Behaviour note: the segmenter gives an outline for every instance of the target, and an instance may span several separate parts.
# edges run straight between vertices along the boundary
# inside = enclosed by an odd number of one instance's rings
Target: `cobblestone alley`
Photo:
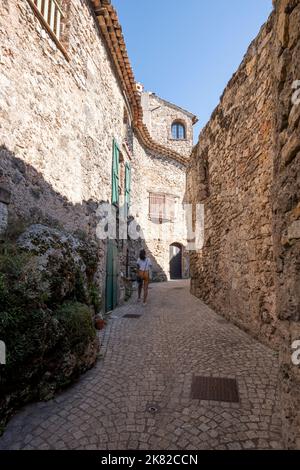
[[[230,449],[281,448],[280,426],[277,405],[278,366],[276,354],[213,312],[199,300],[189,294],[189,287],[186,281],[151,285],[149,304],[145,307],[133,302],[114,311],[101,339],[102,347],[101,356],[95,368],[82,377],[77,384],[47,403],[31,404],[11,420],[0,442],[0,449],[169,449]],[[232,403],[213,401],[202,401],[191,398],[191,385],[194,376],[237,378],[240,402]],[[141,314],[141,318],[123,318],[127,314]]]

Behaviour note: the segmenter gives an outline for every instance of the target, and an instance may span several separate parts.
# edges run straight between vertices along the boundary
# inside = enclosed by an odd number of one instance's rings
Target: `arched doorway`
[[[178,279],[182,279],[182,262],[183,248],[181,244],[179,243],[173,243],[170,247],[170,279],[174,280]]]

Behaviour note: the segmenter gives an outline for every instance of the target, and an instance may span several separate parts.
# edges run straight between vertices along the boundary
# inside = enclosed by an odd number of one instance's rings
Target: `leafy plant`
[[[95,313],[98,313],[100,311],[102,304],[99,289],[93,282],[90,286],[89,291],[90,302],[93,307],[94,307],[95,311]]]

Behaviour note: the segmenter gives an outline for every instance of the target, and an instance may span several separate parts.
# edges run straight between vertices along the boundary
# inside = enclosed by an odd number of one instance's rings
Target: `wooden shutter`
[[[60,39],[61,31],[61,22],[63,18],[63,12],[61,6],[61,2],[58,0],[30,0],[29,3],[32,2],[42,16],[43,19],[47,24],[58,40]]]
[[[155,194],[151,193],[149,197],[149,215],[150,219],[155,220],[162,221],[160,222],[174,221],[175,217],[175,200],[174,196],[170,196],[162,194]]]
[[[164,211],[165,199],[164,195],[156,194],[150,194],[149,199],[149,216],[151,219],[158,220],[163,220],[164,218]]]
[[[119,149],[117,144],[115,140],[113,142],[113,154],[112,175],[112,204],[118,204],[119,202]]]

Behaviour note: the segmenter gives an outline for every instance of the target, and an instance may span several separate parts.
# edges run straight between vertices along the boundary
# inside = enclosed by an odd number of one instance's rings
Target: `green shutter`
[[[119,202],[119,149],[117,144],[115,140],[113,142],[113,155],[112,176],[112,204],[118,204]]]
[[[126,163],[125,172],[125,203],[127,207],[127,210],[130,206],[131,186],[131,168],[129,163]]]

